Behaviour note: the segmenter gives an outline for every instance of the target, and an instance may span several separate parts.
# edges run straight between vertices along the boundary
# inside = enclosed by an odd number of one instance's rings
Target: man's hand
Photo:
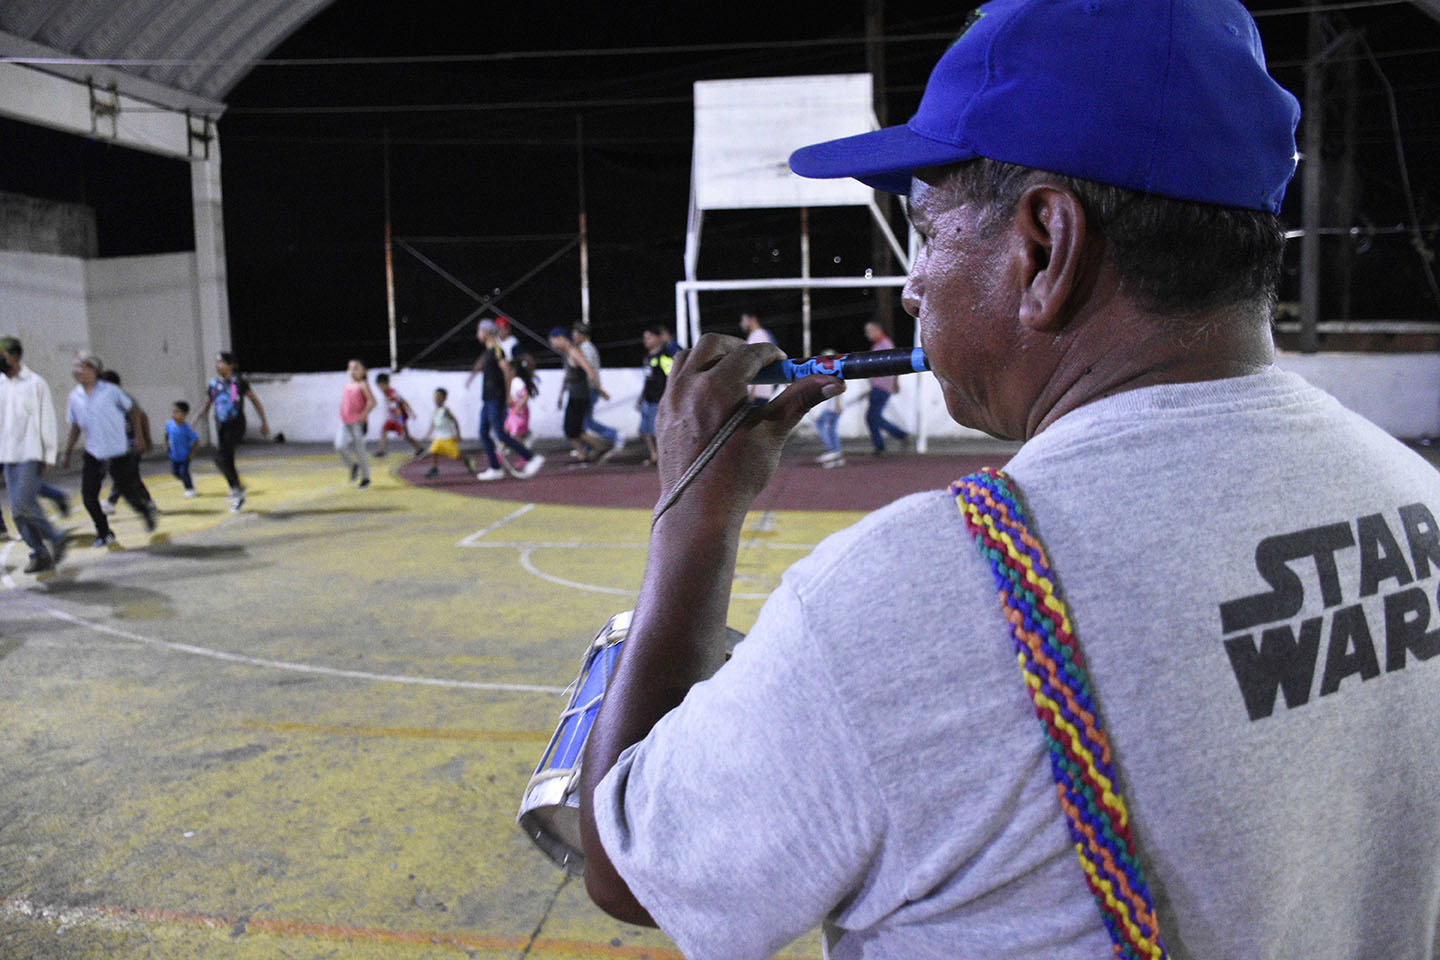
[[[657,419],[662,488],[667,494],[735,411],[744,408],[749,415],[652,530],[650,553],[627,639],[587,742],[582,774],[580,809],[586,888],[593,900],[611,915],[631,923],[654,923],[616,870],[599,839],[593,807],[594,789],[627,747],[643,739],[661,717],[681,702],[690,686],[713,674],[724,661],[725,624],[741,528],[746,511],[774,473],[787,435],[809,408],[845,389],[842,381],[817,375],[797,382],[764,407],[748,407],[747,383],[761,367],[784,356],[772,343],[749,345],[733,337],[710,334],[676,356]]]
[[[659,447],[662,490],[668,492],[739,405],[749,403],[747,388],[752,377],[766,364],[785,358],[782,350],[770,343],[748,344],[734,337],[706,333],[692,349],[677,353],[657,417],[656,432]],[[846,384],[834,377],[819,375],[797,381],[769,403],[754,406],[748,419],[698,475],[676,503],[677,509],[690,500],[694,509],[731,511],[739,519],[772,477],[788,434],[811,407],[844,391]]]

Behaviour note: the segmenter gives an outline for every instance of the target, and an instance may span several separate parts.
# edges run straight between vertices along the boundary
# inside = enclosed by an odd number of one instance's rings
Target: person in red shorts
[[[425,446],[412,437],[408,431],[408,420],[414,415],[411,407],[390,385],[389,373],[381,372],[376,376],[376,384],[383,397],[386,409],[386,420],[382,426],[378,450],[374,456],[381,457],[386,456],[386,444],[388,435],[392,433],[402,438],[411,445],[415,455],[419,456],[425,452]]]

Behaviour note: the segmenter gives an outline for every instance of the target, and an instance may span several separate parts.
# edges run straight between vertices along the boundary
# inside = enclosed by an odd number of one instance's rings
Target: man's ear
[[[1064,328],[1071,318],[1075,299],[1083,282],[1083,255],[1086,247],[1087,225],[1083,207],[1073,194],[1057,186],[1042,183],[1028,188],[1017,205],[1012,223],[1020,244],[1020,278],[1022,282],[1018,320],[1034,331],[1054,333]]]

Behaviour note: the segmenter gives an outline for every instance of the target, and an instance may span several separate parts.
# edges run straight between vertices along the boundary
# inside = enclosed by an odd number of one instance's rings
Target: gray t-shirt
[[[1440,666],[1440,620],[1434,600],[1440,579],[1440,475],[1419,457],[1299,378],[1273,370],[1253,377],[1134,390],[1074,410],[1027,444],[1007,465],[1051,558],[1100,702],[1167,944],[1178,958],[1432,958],[1440,916]],[[733,659],[621,758],[594,797],[601,841],[635,895],[691,960],[767,958],[827,915],[839,932],[835,960],[994,958],[1064,960],[1109,956],[1109,945],[1065,829],[1040,729],[1024,689],[991,574],[944,491],[910,496],[831,537],[787,572]]]

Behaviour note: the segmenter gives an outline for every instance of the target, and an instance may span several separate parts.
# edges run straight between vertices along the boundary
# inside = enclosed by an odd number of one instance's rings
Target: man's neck
[[[1065,352],[1032,407],[1025,435],[1031,437],[1069,412],[1091,402],[1136,389],[1160,385],[1219,380],[1257,374],[1274,362],[1274,345],[1268,326],[1258,321],[1227,315],[1206,324],[1185,325],[1182,332],[1162,319],[1148,318],[1109,323],[1109,335],[1096,336],[1094,331],[1084,338],[1086,350]]]

